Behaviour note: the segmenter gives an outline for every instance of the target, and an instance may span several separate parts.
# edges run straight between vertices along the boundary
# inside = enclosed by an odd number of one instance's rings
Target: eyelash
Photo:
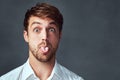
[[[55,29],[54,28],[50,28],[49,31],[51,32],[55,32]]]
[[[36,32],[40,32],[40,29],[38,28],[36,28],[32,31]]]

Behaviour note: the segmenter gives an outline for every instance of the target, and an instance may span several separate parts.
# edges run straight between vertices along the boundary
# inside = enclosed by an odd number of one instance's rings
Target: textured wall
[[[0,3],[0,75],[1,75],[24,63],[27,60],[28,56],[28,52],[27,45],[24,41],[22,32],[24,15],[27,9],[38,2],[47,2],[51,3],[60,9],[63,14],[64,18],[64,26],[63,34],[61,42],[59,49],[57,53],[57,58],[59,62],[74,72],[80,75],[86,80],[120,80],[120,27],[120,0],[43,0],[1,0]]]

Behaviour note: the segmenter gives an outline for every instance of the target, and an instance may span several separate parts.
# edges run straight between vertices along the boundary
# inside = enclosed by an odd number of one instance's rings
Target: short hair
[[[28,31],[26,30],[28,30],[29,20],[31,16],[36,16],[40,18],[49,18],[55,21],[57,24],[59,28],[59,31],[62,31],[63,20],[63,16],[62,15],[58,9],[59,8],[55,8],[57,7],[51,5],[47,3],[38,3],[30,9],[28,9],[25,15],[24,22],[24,30]]]

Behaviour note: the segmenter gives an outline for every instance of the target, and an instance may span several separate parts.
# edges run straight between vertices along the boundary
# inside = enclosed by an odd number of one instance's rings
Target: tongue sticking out
[[[41,47],[42,52],[47,52],[49,48],[47,47]]]

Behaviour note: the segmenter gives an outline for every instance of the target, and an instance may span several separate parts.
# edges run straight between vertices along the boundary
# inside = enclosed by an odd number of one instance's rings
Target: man
[[[49,4],[45,3],[39,3],[37,4],[26,12],[24,22],[24,38],[27,43],[28,43],[29,49],[29,57],[26,63],[23,65],[15,69],[4,75],[0,78],[0,80],[83,80],[83,79],[74,73],[67,69],[61,65],[57,63],[56,58],[56,51],[58,47],[61,37],[62,33],[63,17],[62,15],[57,8]]]

